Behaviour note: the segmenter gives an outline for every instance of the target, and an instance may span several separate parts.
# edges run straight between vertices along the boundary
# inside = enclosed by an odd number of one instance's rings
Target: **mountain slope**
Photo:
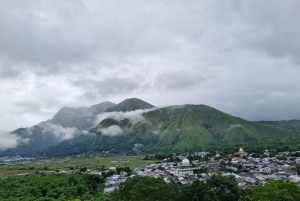
[[[264,140],[272,140],[276,139],[297,137],[300,134],[296,132],[290,132],[290,130],[297,130],[300,122],[278,123],[267,123],[269,124],[250,122],[240,118],[229,115],[206,105],[187,105],[173,106],[162,108],[153,108],[154,106],[139,99],[134,98],[132,99],[126,99],[117,105],[107,102],[92,106],[88,108],[74,108],[64,107],[50,120],[41,123],[36,126],[29,128],[20,128],[10,134],[17,135],[19,146],[13,149],[9,149],[0,153],[0,155],[21,153],[26,156],[34,155],[38,150],[41,155],[45,153],[50,156],[61,156],[86,152],[97,152],[111,150],[118,152],[125,152],[132,151],[135,144],[140,143],[144,145],[143,150],[152,151],[157,151],[163,149],[172,149],[176,151],[197,150],[212,145],[231,144]],[[103,113],[103,115],[98,116],[100,122],[97,126],[91,127],[97,118],[97,115]],[[89,133],[85,130],[89,129]]]
[[[267,126],[273,128],[274,128],[285,131],[294,133],[299,136],[300,136],[300,120],[285,120],[281,121],[262,121],[256,122],[256,123]]]
[[[72,138],[77,137],[86,133],[88,129],[94,126],[94,122],[96,119],[97,115],[102,113],[106,109],[110,107],[117,105],[110,102],[104,102],[99,104],[88,107],[73,108],[69,107],[64,107],[56,113],[52,119],[45,121],[41,122],[33,127],[27,128],[19,128],[9,134],[16,140],[17,145],[16,147],[0,151],[0,155],[14,155],[18,154],[24,156],[31,156],[35,155],[40,151],[44,149],[58,144],[63,141],[69,140]]]
[[[59,155],[71,149],[73,154],[83,153],[78,151],[74,147],[87,151],[99,151],[115,149],[120,152],[125,151],[129,151],[133,148],[135,143],[141,143],[145,145],[142,149],[156,151],[163,149],[171,149],[179,151],[198,149],[211,145],[230,144],[247,142],[252,141],[281,139],[282,138],[292,138],[297,136],[293,133],[284,131],[273,128],[252,122],[227,114],[205,105],[182,105],[168,107],[141,112],[141,119],[136,123],[129,115],[121,117],[121,113],[115,117],[111,116],[103,120],[95,127],[90,130],[90,135],[81,136],[62,143],[57,147],[53,147],[47,152],[50,154]]]
[[[114,111],[119,112],[123,112],[132,111],[140,109],[150,109],[154,107],[154,106],[146,102],[136,98],[129,98],[131,99],[126,99],[120,103],[113,107],[108,108],[104,111],[107,112],[112,112]]]
[[[48,131],[38,126],[34,126],[30,128],[20,128],[10,133],[10,135],[14,135],[17,140],[18,145],[16,148],[12,148],[4,150],[5,151],[0,152],[0,155],[4,156],[7,155],[20,155],[24,156],[24,151],[26,154],[26,156],[33,156],[37,155],[38,151],[45,148],[46,147],[55,145],[59,143],[59,139],[58,139]]]
[[[80,130],[84,130],[88,129],[92,126],[94,125],[95,116],[103,112],[108,108],[115,106],[116,104],[109,102],[105,102],[95,105],[94,105],[88,108],[86,107],[74,108],[68,107],[64,107],[55,114],[52,120],[50,120],[51,123],[60,125],[63,127],[74,127]]]

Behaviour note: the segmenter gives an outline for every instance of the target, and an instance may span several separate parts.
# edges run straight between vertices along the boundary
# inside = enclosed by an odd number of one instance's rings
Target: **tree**
[[[228,178],[220,175],[213,175],[207,182],[206,184],[213,190],[213,194],[214,200],[231,201],[240,199],[239,198],[240,193],[239,191],[236,180],[235,179],[232,175]]]
[[[176,186],[175,184],[171,185],[166,183],[162,178],[157,179],[152,177],[148,177],[134,176],[136,177],[128,178],[125,182],[120,184],[119,189],[119,191],[112,193],[113,200],[121,200],[136,201],[134,200],[152,201],[156,200],[163,201],[170,201],[175,200],[178,190],[176,190]]]
[[[300,200],[300,187],[299,187],[293,183],[289,182],[285,182],[281,180],[277,180],[279,181],[274,181],[267,183],[263,186],[256,186],[253,190],[253,192],[251,196],[251,200],[260,201],[283,201],[281,200],[288,201],[296,201]]]

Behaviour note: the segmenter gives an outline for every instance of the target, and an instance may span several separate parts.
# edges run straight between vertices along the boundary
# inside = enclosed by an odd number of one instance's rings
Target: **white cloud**
[[[201,1],[193,0],[186,2],[178,0],[131,1],[75,1],[71,0],[30,2],[5,0],[1,2],[0,13],[0,127],[5,130],[13,130],[20,127],[28,127],[51,118],[62,106],[88,106],[107,100],[118,103],[129,97],[137,97],[157,106],[188,104],[205,104],[213,106],[225,112],[251,120],[300,118],[300,108],[295,98],[300,95],[299,66],[300,19],[297,15],[300,5],[299,1],[293,0],[287,2],[278,0],[229,1],[225,4],[221,1]],[[271,101],[272,94],[279,92],[286,93],[285,97],[275,97],[277,101]]]
[[[123,130],[118,126],[117,125],[113,125],[106,128],[104,128],[97,130],[99,131],[104,135],[110,136],[110,137],[124,134]]]
[[[158,109],[159,108],[153,108],[151,109],[142,109],[133,111],[123,112],[108,112],[102,113],[98,115],[95,121],[95,125],[99,124],[101,121],[107,118],[111,118],[116,120],[119,121],[123,120],[124,119],[129,119],[133,125],[141,121],[145,121],[144,117],[142,116],[143,114],[144,113]]]
[[[68,128],[61,127],[63,126],[53,124],[49,122],[46,122],[43,126],[44,129],[46,129],[45,132],[48,131],[49,131],[54,134],[55,137],[60,141],[68,140],[74,138],[76,136],[78,136],[80,131],[76,128],[66,127]]]
[[[18,140],[20,140],[20,139],[17,135],[9,133],[10,132],[0,132],[0,149],[3,150],[10,148],[15,148],[18,144]]]

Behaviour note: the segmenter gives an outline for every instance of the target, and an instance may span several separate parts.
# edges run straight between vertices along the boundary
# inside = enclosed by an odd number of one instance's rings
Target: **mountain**
[[[298,135],[300,135],[300,120],[285,120],[281,121],[262,121],[256,122],[256,123],[270,127],[289,132],[292,132]]]
[[[20,128],[10,133],[10,135],[15,135],[18,145],[16,148],[11,148],[1,151],[1,155],[5,156],[6,155],[23,155],[25,150],[27,156],[33,156],[37,155],[38,151],[45,148],[46,147],[55,145],[59,143],[59,139],[58,139],[50,132],[38,126],[34,126],[30,128]]]
[[[88,129],[92,126],[94,125],[95,118],[97,114],[99,114],[103,112],[108,108],[115,106],[116,104],[107,101],[96,105],[92,105],[91,107],[82,107],[78,108],[64,107],[54,115],[53,119],[50,120],[51,123],[59,125],[63,127],[74,127],[80,130],[84,130]]]
[[[162,149],[167,149],[176,151],[197,150],[210,146],[241,143],[248,142],[255,142],[263,140],[273,140],[285,138],[293,138],[300,135],[300,121],[296,120],[292,121],[270,122],[250,122],[240,118],[232,116],[216,109],[205,105],[183,105],[160,108],[155,108],[153,105],[136,98],[127,99],[116,105],[109,102],[102,103],[88,107],[75,108],[65,107],[56,113],[52,119],[42,122],[37,125],[30,128],[20,128],[10,133],[17,139],[18,145],[16,148],[10,149],[0,152],[0,155],[10,155],[19,154],[25,156],[37,155],[61,156],[91,152],[114,151],[115,153],[136,151],[135,144],[140,143],[144,145],[140,150],[149,151],[158,151]],[[97,120],[98,124],[94,126]]]
[[[123,112],[132,111],[140,109],[150,109],[154,107],[154,106],[142,100],[135,98],[129,98],[131,99],[126,99],[120,103],[113,107],[108,108],[104,111],[107,112],[112,112],[114,111],[119,112]]]
[[[41,122],[33,127],[27,128],[20,128],[10,133],[11,137],[16,140],[17,144],[16,148],[12,148],[0,151],[0,155],[14,155],[18,154],[24,156],[33,156],[37,154],[41,150],[58,144],[64,141],[87,133],[87,130],[93,126],[96,119],[97,115],[103,113],[107,108],[117,105],[110,102],[104,102],[99,104],[88,107],[73,108],[71,107],[64,107],[56,113],[52,119],[45,121]]]
[[[104,119],[96,126],[90,129],[90,134],[66,141],[48,150],[48,154],[53,154],[57,156],[66,152],[76,154],[88,151],[101,151],[106,150],[131,151],[135,143],[140,143],[144,145],[143,150],[156,151],[163,149],[172,149],[175,151],[194,150],[213,145],[230,144],[264,140],[271,140],[285,138],[292,138],[298,136],[294,133],[285,131],[235,117],[205,105],[182,105],[180,106],[174,106],[157,109],[140,111],[140,114],[129,112],[122,116],[122,113],[117,114],[113,114]]]

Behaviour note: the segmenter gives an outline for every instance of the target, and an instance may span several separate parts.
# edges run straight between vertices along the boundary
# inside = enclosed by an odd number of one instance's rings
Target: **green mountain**
[[[205,105],[182,105],[180,106],[174,106],[141,112],[139,117],[135,112],[131,117],[130,113],[122,117],[113,115],[101,121],[98,125],[91,129],[89,135],[84,135],[62,143],[56,147],[49,149],[47,153],[57,155],[67,152],[71,154],[76,154],[88,151],[116,150],[120,152],[131,150],[136,142],[144,145],[143,149],[157,151],[163,149],[171,149],[180,151],[198,149],[212,145],[230,144],[264,140],[274,140],[284,138],[292,138],[298,136],[294,133],[285,131],[274,128],[232,116]]]
[[[60,110],[54,115],[53,119],[50,120],[51,123],[62,126],[63,127],[74,127],[80,130],[84,130],[88,129],[94,125],[95,118],[97,114],[99,114],[103,112],[108,108],[115,106],[116,104],[107,101],[96,105],[92,105],[91,107],[80,107],[78,108],[64,107]]]
[[[108,108],[104,111],[107,112],[112,112],[114,111],[119,112],[123,112],[132,111],[140,109],[150,109],[154,107],[154,106],[142,100],[135,98],[129,98],[131,99],[126,99],[120,103],[113,107]]]
[[[291,132],[295,133],[295,134],[300,136],[300,120],[284,120],[282,121],[262,121],[256,122],[256,123],[270,127],[289,132]]]
[[[30,128],[20,128],[10,133],[10,135],[16,135],[16,137],[18,145],[16,148],[11,148],[4,150],[0,153],[0,155],[4,156],[9,155],[23,155],[24,157],[24,152],[26,152],[26,156],[36,156],[38,152],[46,147],[55,145],[59,143],[60,141],[51,132],[46,130],[41,127],[38,126],[34,126]]]
[[[38,151],[40,151],[51,146],[57,145],[63,141],[68,140],[72,138],[77,137],[85,133],[93,126],[98,114],[103,113],[107,108],[117,105],[110,102],[104,102],[99,104],[88,107],[73,108],[69,107],[64,107],[56,113],[52,119],[45,121],[41,122],[33,127],[27,128],[21,128],[17,129],[8,135],[15,135],[12,138],[16,140],[17,146],[13,148],[11,148],[4,150],[0,150],[0,156],[10,155],[33,156],[38,154]]]
[[[123,101],[117,105],[109,102],[102,103],[89,107],[74,108],[66,107],[62,108],[53,118],[30,128],[21,128],[11,132],[11,135],[15,135],[18,145],[17,147],[0,151],[0,155],[13,155],[18,154],[24,156],[41,155],[46,154],[50,156],[62,156],[87,152],[98,152],[112,150],[116,153],[125,152],[135,150],[134,145],[139,142],[144,145],[141,149],[144,151],[158,151],[164,149],[171,149],[180,151],[201,149],[213,145],[218,145],[242,143],[247,142],[255,142],[263,140],[273,140],[285,138],[292,138],[300,136],[300,121],[296,120],[291,121],[269,122],[250,122],[240,118],[229,115],[206,105],[187,105],[173,106],[162,108],[156,108],[152,105],[139,99],[131,98]],[[99,121],[98,125],[94,126],[96,121]]]

